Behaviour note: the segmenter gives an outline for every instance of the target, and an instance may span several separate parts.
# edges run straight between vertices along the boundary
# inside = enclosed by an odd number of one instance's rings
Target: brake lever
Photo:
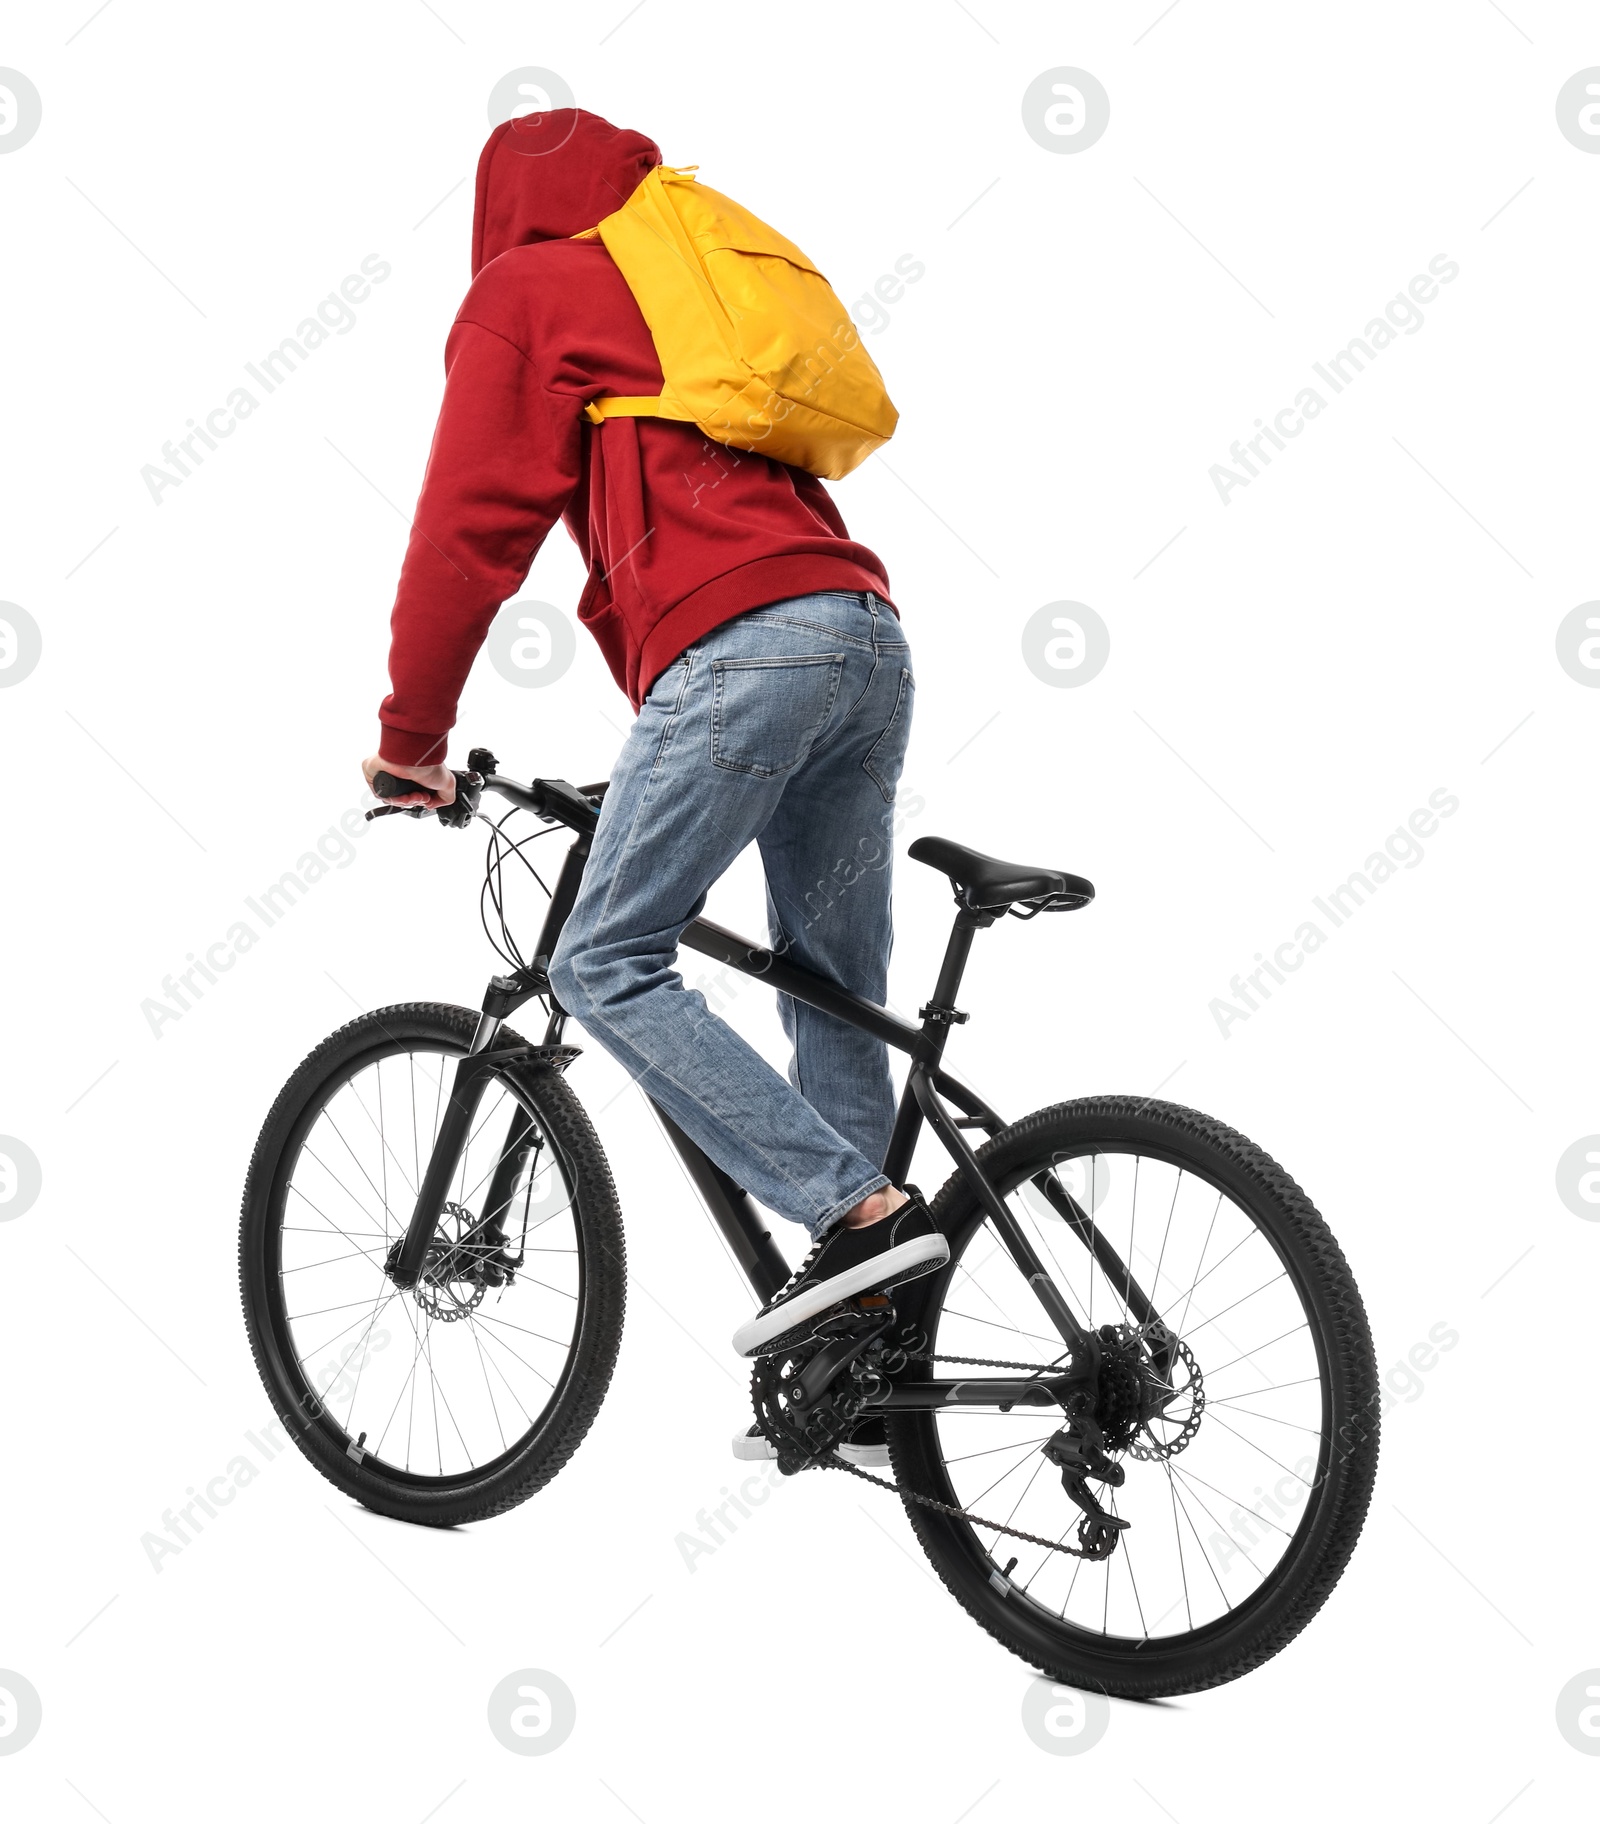
[[[472,821],[481,799],[483,780],[477,771],[454,771],[457,796],[448,804],[431,803],[420,805],[383,804],[367,811],[364,818],[368,821],[387,815],[402,814],[417,818],[433,813],[446,827],[463,828]],[[371,788],[379,798],[395,798],[414,791],[428,789],[380,770],[371,781]]]

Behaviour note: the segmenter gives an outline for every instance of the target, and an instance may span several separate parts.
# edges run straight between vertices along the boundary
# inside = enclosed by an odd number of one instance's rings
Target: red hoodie
[[[648,395],[661,390],[662,373],[640,308],[601,242],[569,239],[618,207],[661,157],[653,141],[580,110],[560,109],[512,120],[492,132],[478,165],[472,260],[474,279],[447,341],[444,396],[392,615],[391,693],[381,705],[382,758],[411,766],[442,762],[467,672],[499,606],[516,593],[549,530],[560,516],[590,567],[577,611],[636,709],[659,671],[712,627],[757,607],[814,590],[871,591],[887,599],[884,569],[871,551],[852,541],[821,480],[762,456],[728,450],[684,422],[619,418],[596,428],[583,416],[584,403],[603,394]]]

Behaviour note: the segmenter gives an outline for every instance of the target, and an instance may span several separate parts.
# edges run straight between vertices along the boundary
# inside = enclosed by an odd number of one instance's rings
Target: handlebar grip
[[[420,819],[432,812],[446,827],[465,828],[471,822],[480,802],[483,782],[477,771],[453,771],[456,790],[454,800],[447,804],[439,802],[438,795],[418,782],[397,777],[384,771],[376,773],[371,782],[371,791],[381,799],[390,800],[417,792],[425,793],[428,801],[420,805],[383,804],[365,813],[368,821],[381,816],[401,814]]]
[[[420,792],[425,794],[432,803],[438,795],[415,781],[403,779],[380,770],[371,780],[371,789],[375,796],[386,800]]]

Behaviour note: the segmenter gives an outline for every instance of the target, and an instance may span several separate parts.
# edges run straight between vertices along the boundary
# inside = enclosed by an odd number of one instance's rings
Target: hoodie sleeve
[[[391,618],[390,691],[380,709],[381,757],[403,765],[443,764],[461,689],[498,607],[519,589],[539,548],[576,488],[580,472],[581,416],[570,401],[549,398],[525,352],[497,331],[463,316],[453,328],[446,347],[446,386]]]

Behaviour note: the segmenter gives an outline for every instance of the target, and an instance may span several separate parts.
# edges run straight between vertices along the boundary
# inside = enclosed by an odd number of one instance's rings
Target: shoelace
[[[776,1307],[799,1282],[820,1254],[825,1243],[832,1236],[830,1231],[830,1236],[826,1236],[816,1242],[811,1250],[798,1267],[793,1270],[788,1280],[762,1309],[769,1310]]]
[[[837,1225],[817,1241],[802,1262],[792,1272],[789,1279],[762,1308],[764,1312],[776,1308],[796,1286],[837,1231]],[[906,1202],[892,1211],[879,1221],[891,1223],[922,1201],[919,1195],[908,1195]],[[927,1205],[921,1204],[925,1214]]]

